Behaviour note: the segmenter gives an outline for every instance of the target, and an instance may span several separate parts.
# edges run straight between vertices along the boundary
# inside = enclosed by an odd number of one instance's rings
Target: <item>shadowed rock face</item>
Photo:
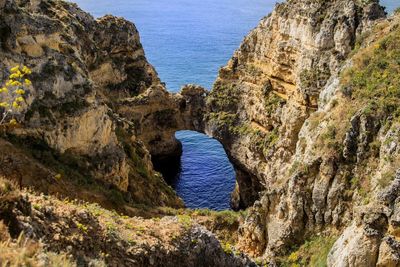
[[[179,144],[174,136],[175,131],[183,129],[198,130],[204,128],[202,120],[204,104],[205,90],[196,86],[186,86],[180,94],[169,94],[160,81],[154,68],[147,62],[140,40],[138,32],[133,24],[121,18],[106,16],[96,20],[90,15],[82,11],[74,4],[60,1],[41,0],[27,1],[10,0],[0,2],[0,30],[1,34],[0,57],[1,81],[7,77],[9,68],[19,64],[28,65],[32,70],[32,87],[26,95],[26,104],[19,119],[20,127],[8,130],[2,137],[17,146],[23,146],[28,151],[33,151],[30,156],[47,166],[50,178],[65,168],[74,170],[86,177],[91,177],[114,186],[119,190],[127,193],[126,198],[135,202],[158,205],[182,206],[182,202],[153,169],[149,155],[160,156],[179,154]],[[50,185],[44,181],[37,181],[36,173],[32,173],[24,179],[24,185],[36,185],[48,189]],[[23,162],[12,155],[4,155],[4,162]],[[6,173],[12,173],[11,169],[19,167],[10,165]],[[55,160],[59,166],[47,159],[47,156]]]

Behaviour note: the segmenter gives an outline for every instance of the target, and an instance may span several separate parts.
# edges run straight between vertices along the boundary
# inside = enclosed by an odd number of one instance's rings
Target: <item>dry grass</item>
[[[63,267],[76,266],[63,254],[58,254],[45,251],[43,245],[27,238],[22,234],[19,235],[18,239],[14,240],[10,237],[9,228],[5,225],[3,221],[0,221],[0,266],[5,267],[30,266],[34,267],[39,266],[50,266]],[[13,202],[18,201],[20,193],[16,185],[12,182],[1,177],[0,178],[0,216],[8,216],[9,209],[13,207]]]
[[[43,266],[64,267],[77,266],[71,262],[65,254],[58,254],[50,252],[45,251],[40,243],[35,242],[24,237],[24,235],[20,235],[18,239],[14,241],[10,239],[0,242],[0,266],[5,267],[18,267],[27,266],[36,267]]]

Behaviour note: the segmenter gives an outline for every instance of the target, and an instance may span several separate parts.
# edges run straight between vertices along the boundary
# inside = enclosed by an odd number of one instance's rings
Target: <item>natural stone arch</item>
[[[124,99],[120,104],[117,111],[126,119],[132,123],[132,127],[136,138],[143,142],[151,154],[153,163],[157,169],[163,169],[163,166],[169,166],[173,168],[179,163],[182,152],[182,147],[180,142],[175,138],[175,132],[183,130],[190,130],[205,134],[215,139],[221,143],[230,161],[234,167],[236,176],[236,187],[232,195],[232,200],[231,204],[234,209],[240,209],[249,207],[257,200],[262,187],[259,183],[259,179],[253,175],[232,156],[232,147],[225,137],[221,136],[213,128],[213,124],[208,121],[207,90],[197,85],[185,85],[179,93],[174,94],[166,91],[164,87],[160,86],[152,86],[138,96]]]
[[[132,127],[136,137],[144,143],[153,157],[167,157],[176,155],[180,155],[180,145],[174,135],[176,131],[185,130],[192,130],[204,133],[204,114],[206,113],[205,102],[207,92],[203,87],[192,85],[185,85],[179,93],[174,94],[167,92],[163,86],[154,86],[149,88],[144,92],[138,96],[126,99],[118,106],[118,111],[121,115],[132,123]]]

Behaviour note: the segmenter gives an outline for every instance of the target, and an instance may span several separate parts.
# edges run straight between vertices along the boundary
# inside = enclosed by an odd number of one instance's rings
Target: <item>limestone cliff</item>
[[[241,175],[253,177],[245,182],[246,178],[239,180],[239,192],[252,192],[242,193],[236,206],[248,206],[258,198],[257,192],[265,185],[274,181],[278,174],[282,172],[294,153],[300,129],[309,115],[317,109],[319,94],[330,76],[338,72],[341,64],[351,51],[355,44],[357,35],[375,19],[385,15],[376,3],[362,6],[355,1],[288,1],[277,5],[271,15],[263,19],[257,27],[247,36],[226,67],[222,68],[209,98],[209,117],[208,132],[222,141],[227,147],[233,160],[239,167]],[[257,188],[256,192],[249,188]]]
[[[396,62],[398,58],[396,41],[398,17],[384,20],[385,14],[377,1],[315,1],[289,0],[276,6],[275,10],[267,17],[247,36],[226,67],[222,68],[213,89],[208,98],[207,132],[223,143],[238,171],[238,184],[233,196],[233,203],[237,208],[250,206],[255,202],[240,232],[241,236],[239,247],[254,256],[262,256],[267,262],[284,264],[281,256],[291,251],[293,247],[309,240],[306,250],[310,250],[310,244],[317,244],[315,237],[331,239],[341,235],[334,245],[328,258],[328,266],[395,266],[399,265],[397,223],[398,181],[396,173],[399,167],[398,138],[398,82]],[[292,264],[312,264],[306,256],[294,251],[288,261]]]
[[[183,204],[159,173],[154,170],[151,158],[180,154],[180,145],[174,136],[175,131],[182,129],[200,130],[204,128],[203,118],[206,92],[202,87],[186,85],[179,94],[168,94],[153,68],[147,61],[135,26],[124,19],[110,16],[95,19],[72,3],[48,0],[0,0],[0,79],[2,87],[10,73],[10,68],[19,65],[28,65],[32,72],[29,77],[33,84],[24,94],[26,101],[17,119],[18,123],[0,125],[0,265],[41,266],[256,266],[247,256],[234,254],[230,245],[224,245],[210,232],[186,215],[179,214],[170,207],[182,208]],[[238,226],[237,220],[229,217],[229,224]],[[223,225],[216,232],[224,232]],[[134,216],[147,216],[147,220]]]
[[[153,168],[150,156],[166,155],[179,152],[179,145],[173,134],[180,129],[195,129],[201,127],[204,90],[195,86],[186,86],[181,94],[173,95],[167,92],[154,69],[147,61],[135,26],[126,20],[108,15],[95,20],[92,16],[82,11],[74,4],[61,1],[41,0],[23,1],[10,0],[1,2],[0,17],[0,80],[5,82],[10,68],[18,64],[30,66],[32,87],[26,95],[26,106],[18,119],[19,125],[11,129],[2,129],[1,154],[2,167],[0,173],[20,182],[22,186],[35,186],[46,192],[91,199],[98,197],[104,200],[117,199],[130,203],[140,203],[148,205],[165,205],[181,207],[183,203]],[[69,190],[78,185],[79,190]],[[61,176],[61,181],[53,178]]]
[[[47,196],[18,191],[0,179],[0,219],[6,222],[9,234],[15,238],[23,229],[33,241],[43,238],[47,248],[73,255],[74,259],[84,264],[103,257],[102,250],[109,249],[111,257],[103,260],[112,265],[146,265],[253,266],[246,256],[235,257],[229,245],[224,251],[214,236],[197,225],[188,224],[186,217],[155,219],[126,218],[85,202],[61,201],[54,196],[81,199],[131,215],[143,212],[150,206],[183,207],[182,202],[154,169],[151,160],[180,155],[180,145],[174,136],[175,131],[184,129],[205,132],[221,141],[237,171],[237,185],[231,201],[235,208],[249,208],[246,219],[239,230],[238,249],[269,264],[317,266],[326,262],[330,266],[396,266],[400,264],[399,222],[400,202],[399,90],[400,20],[398,15],[387,19],[377,1],[339,0],[289,0],[280,4],[247,36],[226,67],[222,68],[211,93],[195,85],[184,86],[180,94],[169,94],[147,61],[135,25],[123,19],[110,16],[95,19],[71,3],[48,0],[0,0],[0,80],[6,79],[12,66],[22,64],[30,67],[32,84],[16,126],[1,126],[0,131],[0,175],[15,181],[22,187],[31,187]],[[135,243],[125,235],[132,235],[144,243]]]

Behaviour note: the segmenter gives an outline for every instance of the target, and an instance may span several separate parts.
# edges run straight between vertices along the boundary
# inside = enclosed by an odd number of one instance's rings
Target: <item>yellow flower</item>
[[[11,85],[12,85],[13,80],[8,80],[5,85],[7,87]]]
[[[0,107],[6,108],[10,105],[8,103],[4,102],[0,102]]]
[[[32,73],[30,69],[26,66],[23,66],[22,71],[23,73],[27,74],[31,74]]]
[[[19,89],[15,90],[15,93],[19,95],[21,95],[25,94],[25,91],[22,89]]]
[[[18,70],[19,72],[19,66],[16,66],[12,68],[11,71],[13,73],[17,72]]]
[[[28,84],[28,86],[32,84],[30,80],[29,79],[25,79],[24,81],[27,86]]]
[[[9,125],[16,125],[17,123],[18,122],[14,119],[11,119],[9,123],[11,124]]]
[[[21,86],[22,84],[18,81],[12,81],[11,84],[13,86]]]
[[[5,87],[4,87],[0,89],[0,93],[8,93],[8,89]]]
[[[12,105],[14,108],[20,108],[20,106],[15,100]]]
[[[18,97],[14,100],[17,102],[23,102],[24,100],[24,98],[22,97]]]
[[[9,76],[9,79],[16,79],[20,77],[20,75],[17,71],[17,73],[14,73]]]
[[[57,174],[56,176],[55,174],[55,179],[58,180],[59,180],[63,177],[62,176],[61,174]]]

